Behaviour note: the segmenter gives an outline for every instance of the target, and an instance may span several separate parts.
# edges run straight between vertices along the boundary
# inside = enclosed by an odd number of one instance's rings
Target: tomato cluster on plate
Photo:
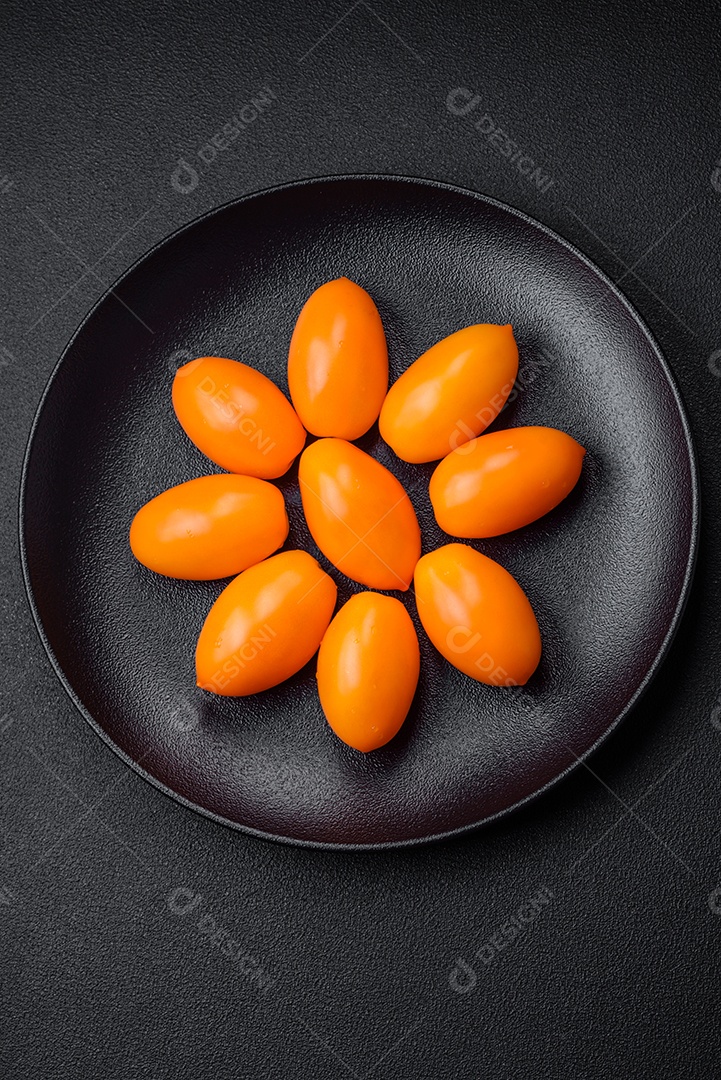
[[[389,388],[388,352],[381,318],[369,293],[345,277],[319,287],[303,305],[291,339],[287,364],[291,403],[265,375],[237,360],[201,356],[177,371],[172,388],[173,408],[186,434],[224,473],[200,477],[163,492],[138,511],[130,528],[130,545],[137,560],[160,575],[207,581],[233,576],[208,613],[198,639],[195,660],[198,687],[218,695],[243,696],[267,690],[293,675],[317,653],[317,684],[322,708],[333,731],[348,745],[365,753],[384,745],[398,732],[410,708],[419,677],[420,653],[415,627],[403,603],[384,593],[414,587],[420,622],[435,648],[462,673],[488,685],[523,686],[534,672],[542,655],[540,633],[529,599],[506,569],[465,543],[450,542],[421,557],[421,535],[414,507],[396,476],[353,443],[378,420],[381,435],[400,459],[413,463],[438,461],[428,490],[438,525],[452,538],[489,538],[525,526],[557,506],[578,482],[585,451],[569,434],[547,427],[525,427],[482,434],[505,405],[518,373],[518,352],[511,325],[478,324],[458,330],[426,351]],[[283,495],[271,481],[285,474],[302,450],[298,474],[305,520],[318,547],[337,571],[372,590],[353,595],[335,616],[337,585],[310,554],[301,550],[281,551],[289,530]],[[304,449],[308,432],[317,438]]]

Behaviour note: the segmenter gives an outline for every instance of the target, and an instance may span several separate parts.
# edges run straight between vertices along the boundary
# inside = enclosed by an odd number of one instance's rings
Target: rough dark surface
[[[539,6],[377,5],[363,1],[352,7],[130,5],[96,8],[6,5],[2,52],[5,89],[0,166],[2,316],[0,346],[4,435],[3,688],[1,718],[3,837],[0,916],[5,980],[0,1062],[7,1077],[499,1077],[714,1076],[718,1070],[717,997],[721,899],[718,775],[721,758],[721,685],[716,666],[721,578],[714,540],[719,528],[719,190],[717,13],[645,6],[604,12]],[[617,282],[654,332],[684,395],[699,457],[704,513],[699,564],[689,607],[667,662],[640,706],[588,763],[532,807],[474,835],[414,850],[342,854],[281,846],[235,833],[174,804],[124,765],[86,725],[58,682],[35,631],[23,587],[17,544],[18,489],[23,452],[42,389],[66,342],[105,287],[151,246],[203,212],[248,192],[305,177],[352,172],[425,176],[479,190],[527,212],[576,244]],[[198,174],[175,172],[182,157]]]

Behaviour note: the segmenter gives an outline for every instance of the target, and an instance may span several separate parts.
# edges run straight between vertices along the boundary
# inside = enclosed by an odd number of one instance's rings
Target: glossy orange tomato
[[[366,291],[348,279],[343,277],[324,284],[313,293],[302,308],[291,338],[288,362],[288,383],[293,404],[306,429],[317,436],[332,436],[353,440],[365,433],[378,417],[388,386],[388,355],[383,327],[375,304]]]
[[[165,491],[148,502],[136,514],[130,529],[130,546],[137,560],[153,571],[173,578],[208,580],[231,576],[264,559],[284,543],[289,527],[282,494],[276,487],[260,479],[230,474],[218,474],[194,479]]]
[[[482,435],[449,454],[436,468],[431,478],[429,492],[436,519],[441,528],[450,535],[467,538],[493,537],[519,528],[536,520],[554,508],[568,495],[579,479],[585,451],[572,437],[559,430],[537,426],[527,426]]]
[[[349,442],[330,438],[319,440],[307,447],[300,460],[299,477],[303,506],[308,527],[317,545],[330,561],[347,577],[373,588],[387,590],[405,590],[409,587],[420,552],[420,531],[414,509],[400,482],[380,463]]]
[[[336,585],[307,552],[296,550],[280,553],[244,571],[225,588],[212,607],[201,630],[196,650],[197,686],[221,696],[245,696],[274,687],[301,669],[314,655],[329,624],[336,601]]]
[[[467,327],[441,340],[418,358],[393,384],[382,407],[379,421],[381,435],[402,460],[417,463],[443,458],[452,450],[478,435],[492,422],[501,410],[512,388],[518,372],[518,350],[510,325],[479,324]]]
[[[416,690],[420,666],[419,646],[414,626],[404,606],[395,598],[365,591],[351,597],[333,619],[322,641],[318,657],[317,678],[321,705],[331,728],[342,741],[355,749],[365,752],[380,748],[396,735],[406,717]]]
[[[178,420],[188,436],[203,453],[219,466],[229,471],[268,479],[283,475],[304,446],[306,434],[292,406],[271,380],[248,365],[226,358],[201,357],[183,366],[176,373],[172,389],[173,404]]]
[[[415,585],[419,617],[432,643],[451,664],[475,680],[491,685],[508,686],[525,684],[536,669],[542,653],[539,628],[529,600],[514,578],[501,565],[466,545],[453,543],[439,548],[422,557],[415,568]]]

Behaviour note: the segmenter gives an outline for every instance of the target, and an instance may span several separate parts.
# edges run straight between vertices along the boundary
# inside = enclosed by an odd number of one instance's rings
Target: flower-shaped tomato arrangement
[[[409,710],[419,677],[419,645],[413,622],[401,601],[378,591],[355,593],[334,617],[337,585],[310,554],[301,550],[279,551],[290,530],[282,493],[270,481],[285,474],[302,450],[298,473],[305,519],[318,548],[342,574],[372,590],[406,591],[414,583],[420,621],[434,647],[463,674],[488,685],[524,685],[540,663],[541,641],[536,618],[524,591],[506,569],[467,544],[451,542],[421,557],[421,534],[413,506],[396,476],[353,443],[378,420],[381,435],[400,459],[413,463],[438,461],[428,490],[437,522],[452,538],[488,538],[523,527],[557,506],[578,482],[585,450],[566,433],[545,427],[524,427],[481,434],[503,408],[518,373],[518,352],[511,325],[478,324],[458,330],[422,354],[388,390],[388,354],[381,318],[368,292],[344,277],[319,287],[303,305],[290,342],[288,365],[289,401],[266,376],[241,362],[217,357],[198,358],[177,370],[172,389],[173,407],[185,433],[206,456],[227,472],[196,478],[158,495],[138,511],[129,530],[134,557],[151,570],[173,578],[205,580],[234,576],[208,612],[196,648],[197,686],[216,695],[245,696],[271,688],[293,675],[317,654],[317,684],[322,708],[333,731],[347,744],[364,753],[384,745],[398,732]],[[304,449],[308,432],[318,438]]]

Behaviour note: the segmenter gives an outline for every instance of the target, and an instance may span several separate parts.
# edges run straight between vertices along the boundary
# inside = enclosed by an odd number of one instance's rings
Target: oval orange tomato
[[[222,696],[246,696],[275,686],[300,670],[314,655],[329,624],[336,601],[337,590],[334,582],[307,552],[296,550],[278,554],[244,571],[225,588],[212,607],[201,630],[196,649],[197,686]]]
[[[512,388],[518,372],[518,350],[510,325],[479,324],[467,327],[441,340],[418,358],[397,380],[390,389],[381,410],[379,423],[381,435],[399,457],[407,462],[420,463],[443,458],[452,450],[480,434],[500,412]]]
[[[196,580],[208,580],[231,576],[264,559],[283,544],[288,534],[289,525],[282,494],[276,487],[260,479],[230,474],[220,474],[197,478],[167,490],[146,503],[136,514],[130,529],[130,545],[136,559],[151,570],[169,577]]]
[[[365,433],[378,417],[388,386],[388,355],[383,327],[375,304],[366,291],[348,279],[343,277],[324,284],[313,293],[302,308],[293,332],[288,356],[288,384],[293,405],[306,429],[317,436],[332,436],[353,440]]]
[[[396,735],[407,715],[417,687],[420,665],[419,646],[414,626],[404,606],[394,598],[370,592],[353,595],[334,617],[322,640],[318,657],[317,678],[321,705],[331,728],[342,741],[359,751],[367,752],[381,747]]]
[[[172,390],[173,405],[179,422],[188,436],[203,453],[219,466],[229,471],[267,479],[279,477],[286,472],[304,445],[306,434],[292,406],[273,382],[260,372],[240,362],[220,357],[201,357],[181,367],[175,375]]]
[[[525,684],[538,666],[541,654],[540,632],[531,604],[518,583],[502,566],[467,545],[447,544],[422,557],[415,568],[415,584],[419,617],[432,643],[451,664],[473,679],[490,685],[509,686]]]
[[[466,538],[488,538],[514,530],[536,520],[554,508],[568,495],[579,479],[585,451],[572,437],[561,431],[547,427],[529,426],[486,434],[460,447],[441,461],[431,477],[429,492],[436,519],[440,527],[451,535]]]
[[[414,509],[400,482],[380,463],[349,442],[332,438],[315,441],[303,452],[299,467],[299,479],[303,506],[308,527],[317,545],[330,561],[346,576],[372,588],[388,590],[408,590],[420,552],[420,531]]]

